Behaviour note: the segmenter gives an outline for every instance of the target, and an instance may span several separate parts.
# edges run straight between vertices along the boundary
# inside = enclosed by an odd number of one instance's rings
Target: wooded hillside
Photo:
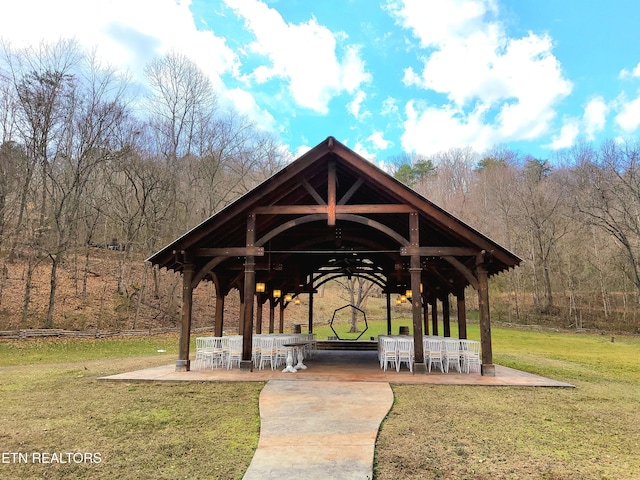
[[[204,74],[183,55],[172,53],[146,66],[147,83],[144,87],[129,85],[124,75],[99,64],[70,40],[19,51],[4,44],[0,61],[0,225],[0,329],[38,327],[79,328],[142,328],[175,324],[179,315],[179,277],[146,266],[143,259],[213,214],[292,160],[276,139],[233,112],[219,109],[215,92]],[[525,259],[520,268],[492,279],[492,318],[517,323],[640,332],[640,149],[636,142],[618,143],[611,141],[599,146],[585,144],[543,160],[503,148],[478,153],[462,147],[429,157],[413,156],[386,159],[386,168],[420,193]],[[205,321],[214,298],[211,285],[196,290],[194,319]],[[234,313],[233,299],[226,307]]]

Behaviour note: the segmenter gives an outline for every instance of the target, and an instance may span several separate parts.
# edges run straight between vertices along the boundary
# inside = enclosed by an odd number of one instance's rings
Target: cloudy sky
[[[177,50],[192,58],[211,78],[223,106],[230,105],[278,137],[295,156],[332,135],[369,159],[385,160],[406,151],[430,155],[450,148],[470,146],[480,153],[496,145],[505,145],[526,154],[552,159],[556,151],[586,140],[597,144],[606,139],[638,139],[640,121],[640,2],[633,0],[205,0],[0,0],[0,37],[16,48],[68,36],[97,51],[104,61],[129,73],[142,82],[144,67],[152,58]]]

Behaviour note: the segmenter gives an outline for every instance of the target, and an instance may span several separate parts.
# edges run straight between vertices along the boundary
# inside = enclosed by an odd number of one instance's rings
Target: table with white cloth
[[[282,345],[289,349],[286,361],[286,368],[281,371],[288,373],[296,373],[300,369],[307,369],[307,366],[303,364],[304,356],[304,350],[309,344],[309,342],[298,342],[294,343],[286,343]],[[297,357],[297,363],[294,367],[293,363],[295,362],[294,355]]]

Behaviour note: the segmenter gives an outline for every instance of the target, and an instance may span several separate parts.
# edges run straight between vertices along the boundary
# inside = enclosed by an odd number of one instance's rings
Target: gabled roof
[[[353,274],[379,279],[381,286],[391,291],[403,291],[408,281],[410,211],[419,217],[419,243],[424,282],[435,294],[456,291],[471,282],[465,270],[474,271],[478,252],[486,252],[488,274],[492,275],[518,265],[521,261],[517,256],[406,186],[332,137],[328,138],[252,190],[151,256],[148,261],[162,268],[181,272],[184,262],[195,264],[196,280],[214,279],[228,290],[241,278],[244,270],[245,254],[256,255],[256,282],[264,281],[290,292],[313,288],[308,279],[330,271],[347,275]],[[255,244],[247,251],[247,223],[250,215],[255,215]]]

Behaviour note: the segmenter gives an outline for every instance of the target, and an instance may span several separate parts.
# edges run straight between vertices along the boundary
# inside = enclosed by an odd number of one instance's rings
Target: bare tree
[[[435,167],[437,175],[427,175],[423,181],[416,185],[416,190],[455,215],[462,216],[466,210],[466,202],[469,195],[474,177],[473,169],[477,162],[477,153],[470,148],[454,148],[447,151],[439,153],[428,158]]]
[[[157,132],[161,151],[169,164],[173,164],[180,157],[190,154],[203,125],[207,124],[216,110],[216,98],[208,78],[187,56],[181,53],[172,52],[164,57],[152,61],[146,68],[146,74],[151,90],[147,104],[152,126]]]
[[[609,140],[597,151],[587,145],[583,145],[573,151],[574,161],[574,174],[569,180],[574,200],[573,208],[579,219],[588,224],[597,227],[614,239],[625,259],[626,272],[640,295],[640,150],[636,144],[619,144]]]
[[[512,250],[516,247],[517,211],[517,191],[518,155],[511,150],[501,147],[497,147],[491,151],[478,163],[473,201],[469,203],[473,206],[475,217],[468,215],[472,224],[481,226],[483,231]],[[507,292],[513,305],[516,319],[520,318],[520,299],[519,295],[520,287],[519,277],[521,274],[520,270],[506,272],[510,287]]]
[[[69,113],[69,124],[65,132],[64,150],[53,159],[51,168],[47,171],[50,178],[52,201],[50,218],[53,243],[49,241],[47,253],[51,260],[51,285],[45,326],[52,326],[57,284],[57,270],[67,251],[76,237],[85,194],[95,169],[112,156],[114,130],[117,124],[127,116],[121,101],[125,86],[114,71],[103,69],[92,57],[85,68],[86,76],[78,79],[78,84],[74,93],[73,102],[67,105]]]
[[[50,183],[53,173],[51,169],[54,161],[61,153],[69,124],[70,112],[73,112],[73,99],[76,87],[74,72],[81,58],[76,41],[62,40],[52,44],[46,43],[19,51],[12,51],[9,45],[3,45],[5,67],[11,82],[16,102],[16,135],[19,135],[25,147],[27,161],[17,226],[20,233],[27,203],[27,196],[36,172],[39,192],[39,221],[37,227],[29,229],[34,236],[29,243],[27,251],[30,258],[30,267],[42,260],[44,234],[49,213],[49,203],[55,186]],[[29,293],[33,269],[29,268],[27,274],[23,317],[25,317],[29,302]],[[51,271],[54,276],[56,266],[55,261]],[[48,315],[44,325],[51,323]],[[52,275],[52,286],[55,290],[54,280]]]
[[[567,217],[563,214],[566,198],[562,190],[551,175],[551,168],[546,160],[540,160],[529,158],[521,172],[517,197],[520,210],[520,220],[526,229],[529,242],[529,257],[531,261],[534,293],[534,301],[543,313],[550,313],[554,307],[552,282],[551,277],[551,256],[558,242],[567,232],[569,227]],[[540,303],[540,295],[538,291],[538,275],[541,270],[542,296],[544,302]]]
[[[364,310],[366,307],[367,300],[372,289],[374,288],[375,284],[369,280],[359,276],[353,276],[340,279],[336,279],[335,282],[343,287],[347,294],[349,303],[359,309]],[[352,308],[351,313],[350,328],[349,333],[358,333],[357,316],[356,310]]]

